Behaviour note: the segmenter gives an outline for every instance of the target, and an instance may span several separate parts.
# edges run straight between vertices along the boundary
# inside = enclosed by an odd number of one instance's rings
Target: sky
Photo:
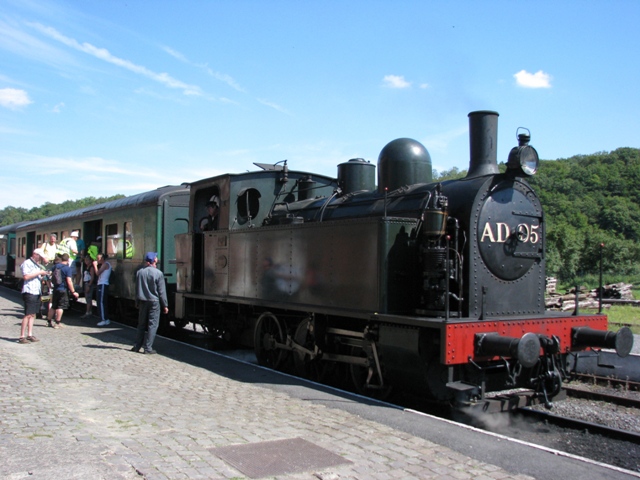
[[[0,0],[0,209],[10,206],[27,208],[93,196],[129,195],[218,175],[258,169],[252,163],[275,163],[286,159],[290,169],[336,176],[338,164],[360,157],[375,164],[382,148],[395,138],[408,137],[422,142],[430,153],[434,170],[467,169],[469,162],[468,113],[478,110],[498,111],[498,161],[506,161],[519,127],[528,128],[540,158],[550,160],[640,145],[640,32],[640,2],[636,0],[517,1],[353,0],[106,0],[102,1]]]

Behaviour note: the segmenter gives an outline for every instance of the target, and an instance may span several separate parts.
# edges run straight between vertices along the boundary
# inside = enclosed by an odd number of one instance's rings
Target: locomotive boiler
[[[346,374],[361,393],[383,395],[393,387],[442,402],[470,403],[507,388],[524,388],[547,403],[558,393],[566,372],[566,358],[588,348],[615,348],[622,357],[630,352],[634,340],[629,329],[608,333],[606,315],[575,315],[545,311],[545,221],[540,200],[525,179],[536,172],[539,158],[524,129],[508,157],[504,173],[497,163],[497,112],[482,111],[469,113],[470,163],[466,178],[433,183],[430,153],[417,141],[404,138],[392,141],[382,149],[376,166],[360,158],[339,164],[337,178],[289,170],[287,163],[260,166],[262,171],[223,175],[190,184],[190,232],[176,236],[176,323],[199,322],[215,334],[254,348],[259,364],[278,369],[294,369],[297,374],[316,379]],[[219,205],[216,231],[199,231],[206,204],[214,197]]]

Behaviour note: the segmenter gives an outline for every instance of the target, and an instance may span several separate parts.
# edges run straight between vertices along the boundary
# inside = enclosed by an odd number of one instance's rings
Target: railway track
[[[556,414],[549,411],[544,411],[535,409],[528,407],[524,407],[518,410],[518,414],[536,419],[546,424],[553,424],[559,427],[576,431],[589,435],[596,434],[605,437],[632,443],[636,445],[640,446],[640,432],[621,429],[608,426],[597,423]]]
[[[636,473],[640,472],[640,396],[635,392],[622,392],[586,384],[579,385],[564,385],[563,390],[567,400],[555,402],[551,411],[537,406],[520,408],[510,416],[508,424],[492,430],[510,437],[588,458],[592,460],[622,468]]]
[[[590,385],[583,384],[580,386],[565,385],[563,388],[568,397],[575,398],[586,399],[596,401],[605,402],[626,407],[635,408],[640,411],[640,395],[637,394],[638,390],[634,390],[631,392],[623,391],[618,394],[607,391],[601,391],[593,390]],[[634,396],[629,396],[626,394],[631,394]]]
[[[574,377],[582,383],[617,388],[628,391],[640,392],[640,381],[632,380],[627,377],[623,378],[618,378],[615,376],[602,376],[594,374],[584,373],[576,373]],[[634,356],[636,360],[636,368],[638,368],[638,375],[640,375],[640,357]]]

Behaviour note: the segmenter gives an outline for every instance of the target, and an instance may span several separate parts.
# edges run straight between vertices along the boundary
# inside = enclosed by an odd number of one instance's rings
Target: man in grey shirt
[[[163,313],[168,314],[168,304],[165,283],[163,273],[156,268],[158,258],[156,252],[147,252],[144,259],[146,265],[136,273],[136,303],[139,310],[138,323],[136,342],[131,350],[138,353],[144,346],[144,354],[155,354],[156,352],[152,347],[159,324],[161,308]]]

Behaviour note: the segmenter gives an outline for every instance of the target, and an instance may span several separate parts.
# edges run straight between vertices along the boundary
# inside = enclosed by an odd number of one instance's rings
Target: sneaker
[[[25,344],[30,343],[25,337],[20,337],[18,341],[17,342],[21,344]]]
[[[152,349],[150,350],[146,350],[145,349],[144,354],[154,354],[158,353],[154,350]]]
[[[32,343],[39,342],[39,338],[38,340],[35,336],[30,336],[26,337],[26,340]]]
[[[87,313],[84,314],[79,318],[84,319],[91,317],[91,314]]]
[[[98,323],[97,326],[108,326],[110,324],[110,320],[106,319],[108,320],[104,320]]]

